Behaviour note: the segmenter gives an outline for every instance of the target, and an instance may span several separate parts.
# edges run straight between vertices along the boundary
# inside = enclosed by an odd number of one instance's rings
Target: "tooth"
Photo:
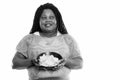
[[[50,26],[50,24],[47,24],[47,26]]]

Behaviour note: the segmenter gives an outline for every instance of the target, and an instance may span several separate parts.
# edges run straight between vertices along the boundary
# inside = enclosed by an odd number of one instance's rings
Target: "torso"
[[[55,52],[59,54],[64,58],[66,58],[70,55],[68,46],[67,45],[65,42],[64,37],[65,36],[61,35],[51,38],[44,38],[38,35],[32,34],[31,33],[31,37],[28,42],[29,45],[28,50],[28,54],[29,58],[37,58],[37,56],[44,52],[48,54],[51,52]],[[63,68],[57,71],[53,72],[52,73],[48,71],[49,72],[43,71],[39,71],[34,68],[32,68],[28,69],[30,77],[32,78],[47,77],[59,77],[59,76],[63,77],[68,75],[70,71],[68,68],[64,67]]]
[[[32,34],[32,38],[33,36],[32,41],[29,41],[29,49],[28,47],[29,51],[28,49],[29,53],[28,51],[29,54],[28,54],[30,58],[34,58],[33,57],[35,58],[40,54],[44,52],[47,54],[49,54],[49,52],[56,52],[62,56],[63,58],[67,58],[69,55],[69,49],[66,43],[65,42],[63,35],[60,35],[55,37],[49,38],[45,38],[38,35]]]

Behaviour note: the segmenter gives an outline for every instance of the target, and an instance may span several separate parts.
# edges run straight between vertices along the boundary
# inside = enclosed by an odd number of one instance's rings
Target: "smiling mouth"
[[[49,27],[52,26],[52,23],[45,23],[44,25],[45,27]]]

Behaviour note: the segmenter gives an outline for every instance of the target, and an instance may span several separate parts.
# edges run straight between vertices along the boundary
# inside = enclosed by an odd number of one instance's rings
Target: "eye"
[[[51,19],[52,19],[56,18],[53,16],[48,17]]]
[[[47,19],[47,17],[43,16],[40,18],[43,20]]]

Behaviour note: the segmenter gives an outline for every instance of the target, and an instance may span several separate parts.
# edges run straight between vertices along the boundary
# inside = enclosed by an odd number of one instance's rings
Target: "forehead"
[[[53,11],[50,9],[44,9],[42,15],[42,16],[45,15],[54,15]]]

